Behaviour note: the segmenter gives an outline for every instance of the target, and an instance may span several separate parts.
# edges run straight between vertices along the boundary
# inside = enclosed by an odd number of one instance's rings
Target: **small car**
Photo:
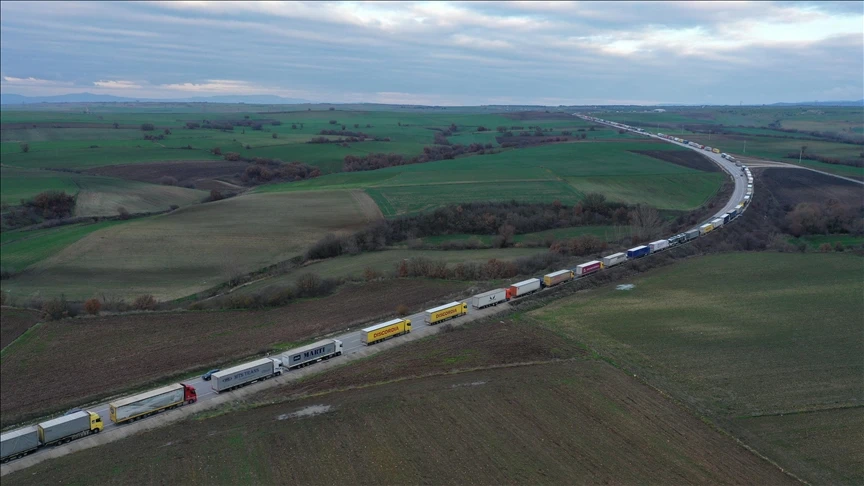
[[[212,377],[213,374],[221,370],[219,369],[212,369],[201,376],[201,378],[205,381],[209,381]]]

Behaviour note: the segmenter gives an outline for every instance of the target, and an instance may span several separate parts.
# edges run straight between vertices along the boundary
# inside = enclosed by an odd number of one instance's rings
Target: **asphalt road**
[[[45,448],[25,457],[4,465],[0,469],[0,476],[27,467],[49,457],[56,457],[72,451],[104,443],[144,429],[160,425],[156,417],[150,417],[130,424],[116,425],[110,419],[108,402],[85,408],[98,414],[103,418],[104,428],[102,433],[61,446]],[[747,180],[740,168],[716,154],[711,153],[661,138],[651,134],[643,133],[651,137],[697,151],[709,158],[734,177],[735,187],[733,194],[725,206],[716,212],[715,217],[727,212],[743,201],[746,192]],[[233,392],[228,392],[221,395],[212,390],[209,382],[197,377],[181,381],[196,388],[198,396],[198,404],[163,413],[159,417],[181,413],[187,408],[199,410],[215,404],[244,395]],[[329,360],[333,362],[342,362],[367,356],[379,349],[393,347],[380,344],[367,346],[361,342],[361,331],[356,330],[335,337],[343,342],[343,356]],[[420,312],[406,317],[412,321],[412,331],[408,340],[406,336],[395,337],[383,343],[397,344],[405,342],[437,332],[437,326],[429,326],[424,321],[424,313]],[[510,308],[508,304],[504,303],[498,306],[477,310],[469,305],[468,314],[446,322],[459,324],[482,318]],[[281,379],[276,379],[276,384],[295,378],[298,374],[307,375],[308,371],[315,372],[316,364],[310,367],[286,372]],[[258,383],[239,389],[244,391],[262,387],[264,383]],[[280,355],[270,355],[276,359]]]

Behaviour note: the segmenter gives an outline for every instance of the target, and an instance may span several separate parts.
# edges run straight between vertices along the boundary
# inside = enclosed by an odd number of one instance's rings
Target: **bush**
[[[145,123],[141,125],[141,130],[144,131],[151,131],[155,130],[155,126],[153,124],[149,123]]]
[[[21,152],[25,153],[29,152],[29,150],[30,148],[28,143],[20,143],[19,145]]]
[[[130,216],[128,210],[124,207],[121,206],[116,208],[119,217],[124,220],[128,219]]]
[[[169,209],[172,211],[179,209],[180,206],[176,204],[173,204],[169,206]]]
[[[157,307],[157,302],[154,296],[149,294],[148,294],[137,297],[133,302],[132,307],[136,310],[153,310]]]
[[[831,244],[826,242],[826,243],[821,244],[818,249],[818,251],[824,253],[831,252],[833,248],[832,248]]]
[[[396,311],[397,315],[401,316],[405,316],[409,314],[410,310],[407,305],[403,304],[401,304],[396,307]]]
[[[92,298],[85,301],[84,305],[84,309],[87,313],[91,315],[96,315],[100,313],[101,307],[101,302],[96,298]]]
[[[64,294],[59,299],[55,298],[49,301],[44,302],[41,306],[41,309],[47,319],[56,320],[69,316],[69,308]]]
[[[160,184],[165,185],[172,186],[176,186],[178,182],[178,181],[175,177],[169,176],[165,175],[167,176],[162,176],[159,180]]]

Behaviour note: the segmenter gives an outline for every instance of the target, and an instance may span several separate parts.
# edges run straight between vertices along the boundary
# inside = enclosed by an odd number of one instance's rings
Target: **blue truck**
[[[627,259],[634,259],[644,257],[650,253],[650,248],[644,245],[632,248],[627,251]]]

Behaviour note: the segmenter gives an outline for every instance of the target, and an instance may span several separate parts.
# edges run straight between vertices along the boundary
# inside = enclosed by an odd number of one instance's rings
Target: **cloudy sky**
[[[0,89],[5,93],[44,95],[86,92],[123,96],[161,98],[239,94],[271,94],[323,102],[369,102],[453,105],[500,104],[690,103],[730,104],[787,101],[861,99],[864,91],[864,3],[860,2],[560,2],[294,2],[240,3],[196,1],[174,2],[0,2]]]

